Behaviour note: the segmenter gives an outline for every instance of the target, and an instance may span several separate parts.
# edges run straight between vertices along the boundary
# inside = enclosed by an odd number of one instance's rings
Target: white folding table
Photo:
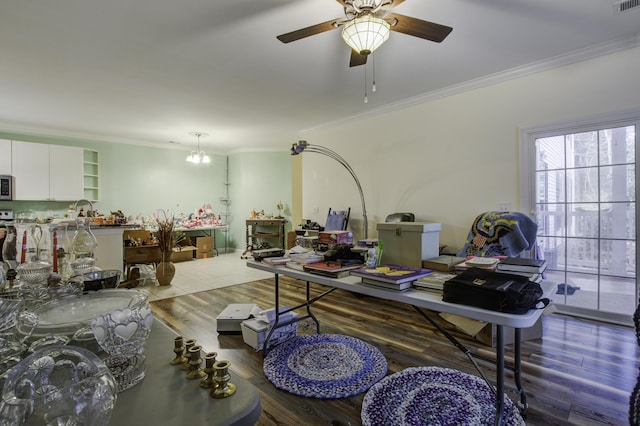
[[[362,284],[359,277],[332,278],[296,270],[282,266],[274,266],[252,260],[248,260],[246,266],[274,273],[275,310],[276,314],[275,323],[265,340],[264,347],[267,353],[269,339],[273,330],[287,325],[292,322],[310,318],[316,323],[316,331],[320,334],[320,324],[309,308],[316,301],[337,289],[341,289],[382,299],[397,301],[411,305],[426,319],[436,326],[453,343],[469,357],[480,373],[484,377],[473,359],[474,355],[428,316],[423,309],[456,315],[496,325],[496,384],[495,389],[497,400],[496,424],[503,424],[504,398],[504,326],[514,328],[514,360],[513,367],[515,384],[520,397],[519,405],[524,415],[527,406],[526,397],[521,382],[521,330],[533,326],[542,315],[544,309],[533,309],[524,314],[509,314],[458,304],[443,302],[441,296],[435,293],[412,289],[403,291],[380,289]],[[306,303],[279,312],[279,275],[306,281]],[[295,319],[283,322],[279,322],[279,314],[306,307],[306,314]],[[310,283],[317,283],[331,288],[312,298],[310,294]],[[546,298],[552,293],[555,284],[545,281],[541,284]]]

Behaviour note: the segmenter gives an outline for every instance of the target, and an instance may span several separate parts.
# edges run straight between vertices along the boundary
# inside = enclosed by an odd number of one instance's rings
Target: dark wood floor
[[[557,315],[545,315],[543,319],[543,338],[523,342],[523,383],[528,396],[527,425],[627,425],[629,395],[637,380],[640,353],[633,329],[585,321]],[[359,425],[363,394],[339,400],[325,400],[299,397],[277,389],[266,379],[262,370],[262,355],[245,344],[240,334],[217,334],[215,317],[230,303],[255,303],[265,309],[273,307],[273,285],[271,279],[254,282],[151,302],[155,315],[183,336],[196,339],[205,351],[217,351],[220,359],[230,359],[232,372],[250,381],[260,390],[262,410],[258,425]],[[467,357],[407,305],[337,290],[316,303],[313,310],[320,321],[322,333],[337,333],[357,337],[377,347],[387,358],[390,374],[411,366],[437,366],[457,369],[477,375]],[[305,282],[281,278],[281,302],[292,306],[304,301]],[[473,351],[489,357],[495,357],[494,350],[467,336],[436,316],[442,325]],[[495,370],[489,362],[480,361],[481,368],[489,378],[495,377]],[[507,372],[507,392],[514,399],[512,374]],[[306,334],[314,332],[314,328],[303,324],[298,332]],[[312,285],[314,295],[323,291],[325,287]],[[507,361],[513,356],[512,346],[506,348]],[[172,342],[167,342],[167,353],[171,356]]]

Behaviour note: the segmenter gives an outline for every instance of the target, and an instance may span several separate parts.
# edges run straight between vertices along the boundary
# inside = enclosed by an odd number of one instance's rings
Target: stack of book
[[[529,277],[530,281],[538,282],[542,281],[542,274],[545,270],[547,266],[546,260],[542,259],[530,259],[509,257],[504,259],[496,265],[496,272],[503,273],[515,274]]]
[[[491,270],[495,270],[498,263],[505,257],[491,257],[469,256],[464,261],[454,265],[454,270],[460,272],[472,267],[486,269]]]
[[[457,275],[452,273],[438,272],[434,271],[433,273],[425,277],[417,279],[413,284],[414,287],[420,290],[436,293],[441,295],[443,291],[443,286],[444,282],[456,276]]]
[[[309,251],[302,253],[289,253],[290,261],[285,264],[286,267],[295,270],[304,271],[304,265],[320,262],[324,260],[324,256],[316,253],[313,251]]]
[[[362,278],[362,284],[374,287],[388,289],[398,291],[403,291],[409,289],[417,279],[430,275],[434,272],[429,269],[395,265],[383,265],[376,268],[361,268],[350,271],[350,275],[357,276]]]
[[[454,266],[465,261],[465,257],[462,257],[450,255],[440,255],[440,256],[422,261],[422,267],[425,268],[443,272],[449,272],[454,270]]]
[[[303,265],[303,270],[310,273],[334,278],[342,278],[348,276],[351,270],[362,268],[362,263],[354,264],[353,263],[347,264],[341,264],[340,262],[330,261],[322,261]]]
[[[287,262],[290,262],[291,260],[290,258],[286,256],[281,256],[283,257],[269,257],[262,259],[262,262],[273,266],[285,266]]]

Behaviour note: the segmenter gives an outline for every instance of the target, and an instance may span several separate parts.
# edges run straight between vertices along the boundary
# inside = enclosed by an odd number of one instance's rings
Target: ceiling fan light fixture
[[[383,19],[367,14],[365,14],[356,18],[344,25],[342,32],[342,36],[345,42],[353,49],[361,55],[367,55],[374,52],[380,46],[389,38],[390,30],[390,24]]]

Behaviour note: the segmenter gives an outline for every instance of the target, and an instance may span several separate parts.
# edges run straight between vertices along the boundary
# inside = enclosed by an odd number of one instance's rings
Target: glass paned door
[[[539,226],[538,235],[539,252],[548,262],[546,277],[558,283],[557,293],[554,297],[554,303],[576,308],[576,312],[590,312],[595,317],[601,317],[600,313],[627,316],[632,315],[637,305],[636,268],[636,124],[616,127],[598,128],[586,131],[537,137],[535,141],[535,214]]]

